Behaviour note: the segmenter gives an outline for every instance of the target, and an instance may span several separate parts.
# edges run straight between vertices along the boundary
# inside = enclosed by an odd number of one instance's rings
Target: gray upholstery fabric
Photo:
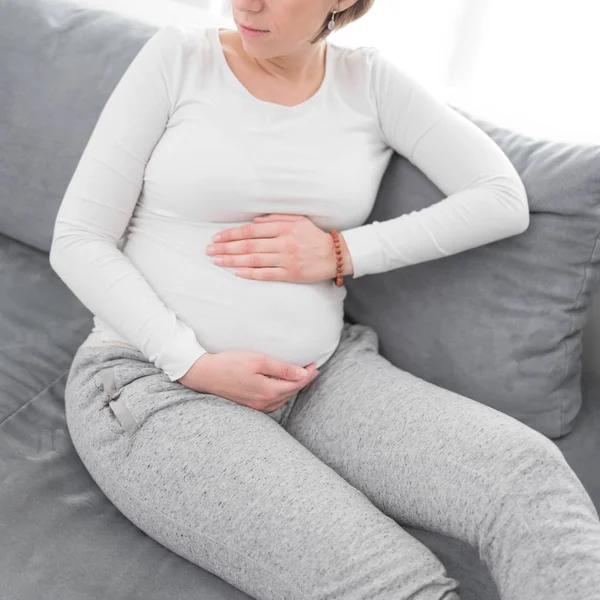
[[[44,251],[49,251],[55,218],[66,189],[99,116],[109,96],[130,63],[148,38],[156,31],[156,27],[105,11],[81,8],[75,3],[59,0],[0,0],[0,54],[2,58],[0,73],[0,137],[3,149],[0,153],[0,232]]]
[[[235,600],[249,597],[225,582],[166,549],[131,524],[105,497],[81,462],[71,442],[64,414],[64,386],[74,352],[92,327],[92,315],[52,271],[47,257],[54,219],[63,194],[102,107],[121,74],[154,29],[114,15],[81,9],[60,0],[0,0],[0,133],[0,231],[15,239],[0,235],[0,520],[2,547],[0,554],[0,597],[12,600],[50,599],[95,600],[103,598],[203,600]],[[600,384],[596,380],[600,355],[600,298],[596,298],[595,313],[584,334],[584,365],[590,380],[584,379],[583,405],[571,433],[556,442],[600,509]],[[497,591],[474,550],[460,542],[431,532],[406,528],[441,559],[450,574],[461,582],[461,600],[498,600]],[[474,294],[454,306],[470,315],[473,328],[489,315]],[[416,282],[406,284],[410,294],[424,290],[426,281]],[[469,280],[461,275],[452,287],[458,295]],[[452,366],[452,346],[445,355],[452,369],[460,374],[460,359]],[[384,185],[392,185],[399,165],[394,163]],[[437,312],[425,302],[422,308],[435,324]],[[565,367],[560,361],[552,365],[548,378]],[[425,341],[433,329],[425,328],[416,339]],[[439,289],[431,285],[427,291],[434,298]],[[577,356],[578,346],[571,344],[567,351]],[[357,296],[359,302],[368,302],[368,297]],[[566,230],[563,242],[574,233]],[[417,177],[415,190],[423,190]],[[556,210],[547,209],[552,219]],[[524,283],[515,277],[516,287]],[[464,333],[473,342],[468,328]]]
[[[66,424],[64,408],[64,386],[73,355],[92,325],[92,316],[50,268],[47,254],[0,235],[0,332],[2,343],[0,350],[0,519],[4,552],[0,552],[0,580],[9,584],[3,593],[11,600],[29,600],[42,597],[81,600],[101,598],[122,598],[156,600],[165,598],[230,600],[249,597],[220,579],[166,549],[138,529],[116,510],[91,478],[74,450]],[[472,549],[461,542],[422,530],[408,530],[429,546],[458,573],[466,588],[478,582],[463,599],[494,598],[495,589],[487,572]],[[491,586],[490,595],[481,597],[479,583]],[[32,563],[29,558],[35,553],[37,559]]]
[[[134,526],[114,508],[89,475],[75,451],[66,424],[64,404],[64,389],[69,368],[75,351],[92,327],[92,316],[51,269],[46,253],[0,235],[0,520],[2,547],[0,554],[0,599],[5,600],[30,600],[40,598],[68,600],[90,600],[100,598],[157,600],[166,598],[231,600],[249,597],[224,581],[167,550]]]
[[[222,580],[167,550],[135,527],[112,506],[85,469],[73,447],[65,421],[64,390],[68,369],[75,351],[92,326],[92,316],[49,267],[47,254],[0,235],[0,518],[4,550],[0,555],[0,580],[9,584],[3,593],[12,600],[30,600],[34,598],[63,598],[67,600],[92,600],[103,598],[157,600],[165,598],[230,600],[248,597]],[[583,354],[587,359],[583,391],[583,407],[570,434],[555,441],[600,510],[600,377],[594,352]],[[488,572],[473,549],[459,541],[427,531],[407,527],[408,531],[432,550],[461,583],[461,600],[498,600],[497,592]],[[596,318],[590,321],[583,340],[590,350],[600,341],[600,298],[596,297]]]
[[[478,118],[456,107],[450,106],[483,130],[504,151],[522,178],[528,193],[531,217],[529,228],[522,234],[444,258],[357,279],[347,278],[346,312],[351,320],[371,325],[380,335],[380,352],[395,365],[429,381],[490,406],[516,418],[550,438],[557,438],[571,431],[581,404],[581,334],[591,293],[596,288],[600,274],[600,146],[572,144],[547,140],[536,140]],[[423,173],[402,156],[394,155],[382,182],[375,205],[366,222],[382,221],[432,205],[446,197]]]

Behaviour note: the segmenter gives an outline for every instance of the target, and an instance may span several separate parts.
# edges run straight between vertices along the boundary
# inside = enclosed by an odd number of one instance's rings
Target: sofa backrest
[[[212,25],[219,22],[206,11],[183,7],[181,14],[172,8],[161,13],[146,6],[149,18],[135,17],[135,4],[128,5],[129,11],[119,10],[107,0],[101,3],[88,0],[4,0],[0,5],[0,107],[0,138],[3,142],[0,152],[0,233],[49,253],[56,215],[66,189],[101,111],[113,89],[139,50],[157,29],[175,19],[195,15],[194,23]]]

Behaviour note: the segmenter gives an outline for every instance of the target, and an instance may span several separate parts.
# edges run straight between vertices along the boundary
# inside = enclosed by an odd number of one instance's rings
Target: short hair
[[[358,0],[351,6],[343,11],[336,13],[335,18],[335,26],[333,31],[337,30],[343,27],[365,15],[372,7],[375,1],[376,0]],[[330,13],[317,36],[312,42],[313,44],[327,37],[332,31],[329,30],[328,25],[330,21],[332,12]]]

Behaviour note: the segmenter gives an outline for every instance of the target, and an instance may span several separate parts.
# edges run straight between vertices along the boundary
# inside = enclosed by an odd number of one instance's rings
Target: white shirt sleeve
[[[207,351],[197,341],[194,331],[163,303],[143,275],[117,247],[132,215],[142,187],[146,164],[163,133],[174,105],[184,49],[181,30],[171,24],[158,30],[145,44],[125,72],[103,109],[67,189],[58,212],[49,256],[51,267],[88,309],[131,343],[174,381],[183,376],[197,359]]]
[[[447,197],[431,206],[381,222],[377,221],[342,232],[354,266],[354,277],[378,273],[451,255],[524,232],[529,227],[529,207],[525,188],[515,168],[499,146],[487,134],[378,52],[374,50],[370,56],[371,63],[372,101],[377,112],[384,142],[422,171]]]

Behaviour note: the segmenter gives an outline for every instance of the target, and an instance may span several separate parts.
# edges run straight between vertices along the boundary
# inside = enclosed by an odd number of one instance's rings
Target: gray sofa
[[[66,426],[63,394],[72,356],[92,328],[92,315],[54,273],[47,261],[54,221],[63,194],[100,111],[123,71],[156,27],[128,18],[66,2],[0,0],[0,192],[0,541],[0,600],[71,600],[127,599],[230,600],[249,597],[219,578],[167,550],[128,521],[103,495],[75,452]],[[582,403],[570,433],[554,440],[600,509],[600,296],[595,293],[585,316],[581,379]],[[409,527],[408,531],[430,548],[446,566],[449,574],[461,582],[460,596],[464,600],[499,600],[496,588],[474,549],[456,540]]]

